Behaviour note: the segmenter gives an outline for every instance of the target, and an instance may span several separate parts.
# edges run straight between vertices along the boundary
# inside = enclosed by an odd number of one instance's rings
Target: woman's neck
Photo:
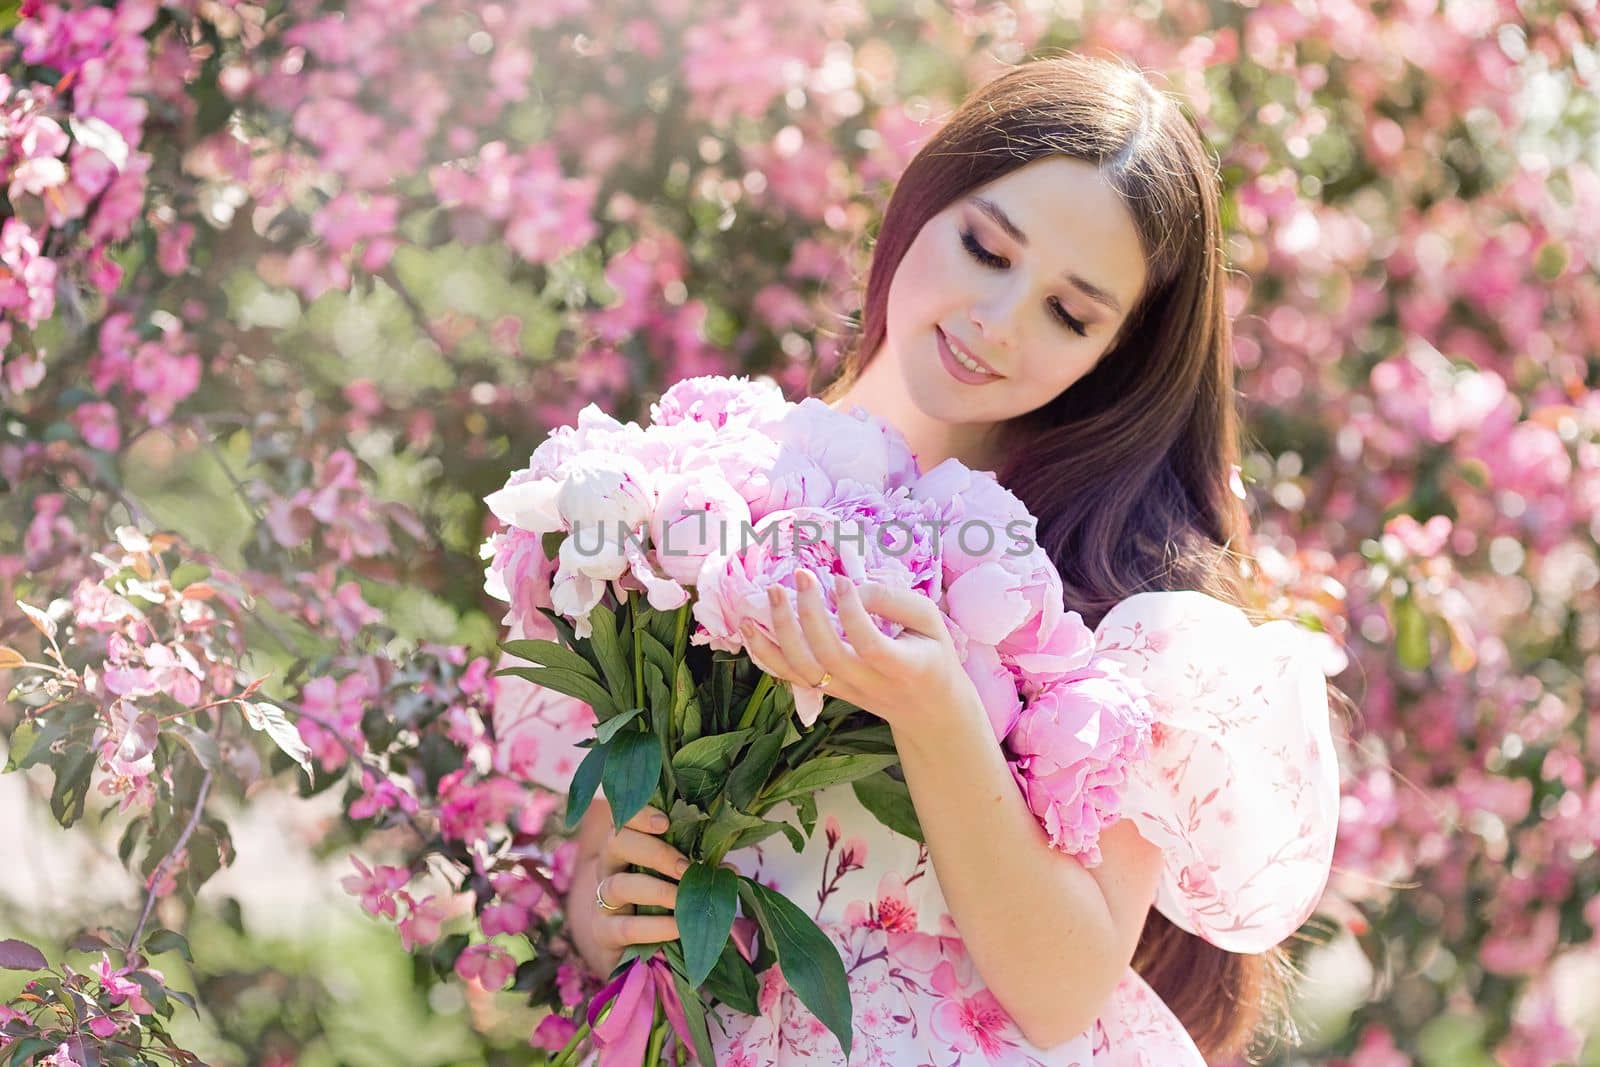
[[[880,357],[870,361],[841,396],[829,405],[836,410],[847,411],[857,405],[893,426],[904,436],[922,471],[927,472],[952,456],[974,470],[997,471],[999,459],[993,446],[993,423],[953,423],[931,418],[914,403],[895,374],[890,360]]]

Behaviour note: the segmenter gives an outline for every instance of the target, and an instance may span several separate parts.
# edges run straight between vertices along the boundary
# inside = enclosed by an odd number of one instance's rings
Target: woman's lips
[[[942,329],[936,327],[941,362],[950,375],[965,384],[976,385],[988,384],[1000,380],[1002,376],[990,373],[975,371],[961,365],[951,348],[951,342]]]

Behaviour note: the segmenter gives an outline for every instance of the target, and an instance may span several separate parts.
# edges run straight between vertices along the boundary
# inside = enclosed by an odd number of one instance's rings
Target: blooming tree
[[[532,756],[492,730],[499,610],[481,596],[485,497],[548,429],[592,401],[627,419],[670,381],[700,373],[767,373],[796,397],[835,368],[862,292],[870,231],[903,164],[964,93],[1011,61],[1059,47],[1116,50],[1186,97],[1224,168],[1236,349],[1254,442],[1243,472],[1266,574],[1283,591],[1279,607],[1337,638],[1353,703],[1338,873],[1307,941],[1353,937],[1378,977],[1354,1015],[1311,1037],[1341,1062],[1559,1062],[1581,1043],[1558,976],[1596,951],[1600,790],[1586,707],[1600,690],[1600,403],[1594,391],[1600,324],[1595,6],[1543,3],[1263,4],[953,3],[906,20],[860,3],[373,3],[26,0],[0,7],[0,649],[8,758],[77,834],[92,803],[141,887],[128,912],[50,946],[0,941],[0,963],[29,982],[0,1012],[0,1041],[16,1063],[192,1058],[168,1032],[184,1002],[150,957],[191,954],[185,936],[152,920],[162,898],[189,900],[238,851],[219,800],[339,788],[353,856],[345,887],[438,974],[547,1005],[578,1002],[589,979],[567,959],[523,957],[531,931],[558,934],[569,853],[545,821],[555,801],[519,774]],[[560,1027],[539,1027],[531,1042],[559,1048]]]

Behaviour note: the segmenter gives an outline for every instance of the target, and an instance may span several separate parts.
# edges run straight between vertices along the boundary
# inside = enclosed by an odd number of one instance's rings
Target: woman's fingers
[[[658,809],[651,806],[646,805],[624,824],[627,828],[646,833],[664,833],[669,827],[670,821],[666,815]]]
[[[595,923],[596,938],[602,945],[614,950],[637,944],[649,944],[676,940],[681,936],[674,916],[602,913]]]
[[[774,633],[784,658],[794,671],[789,680],[804,685],[810,685],[824,674],[824,670],[814,655],[809,642],[802,631],[785,587],[775,585],[769,587],[769,601],[772,613]]]
[[[829,618],[820,581],[811,571],[802,569],[796,579],[800,586],[799,601],[799,621],[810,648],[821,667],[834,675],[836,679],[847,680],[858,676],[861,665],[858,656],[840,640]],[[819,672],[813,679],[821,677]]]
[[[761,670],[781,680],[793,680],[797,673],[785,658],[782,650],[758,630],[752,622],[747,621],[741,624],[741,636],[745,650]]]
[[[600,881],[600,889],[605,901],[615,907],[644,905],[674,909],[678,888],[676,883],[667,881],[642,873],[621,872],[610,875]]]
[[[855,584],[841,574],[834,582],[838,614],[850,644],[864,663],[870,666],[880,667],[892,661],[892,641],[879,630],[863,605]]]
[[[652,834],[643,833],[625,826],[610,837],[605,847],[602,871],[608,873],[620,870],[631,863],[652,869],[674,879],[681,877],[690,864],[685,855],[661,838]]]
[[[914,632],[936,640],[948,640],[948,630],[936,602],[910,589],[906,589],[870,581],[859,587],[859,594],[863,607],[870,613],[899,624]]]

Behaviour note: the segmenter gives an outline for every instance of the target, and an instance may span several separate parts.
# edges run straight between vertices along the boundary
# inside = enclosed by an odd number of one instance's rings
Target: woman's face
[[[924,224],[898,266],[887,298],[886,357],[894,361],[911,398],[930,418],[953,423],[994,423],[1042,407],[1087,373],[1108,349],[1142,291],[1146,272],[1135,223],[1120,197],[1093,165],[1064,156],[1052,156],[1028,164],[958,199]],[[959,365],[951,349],[987,367],[978,373]]]

